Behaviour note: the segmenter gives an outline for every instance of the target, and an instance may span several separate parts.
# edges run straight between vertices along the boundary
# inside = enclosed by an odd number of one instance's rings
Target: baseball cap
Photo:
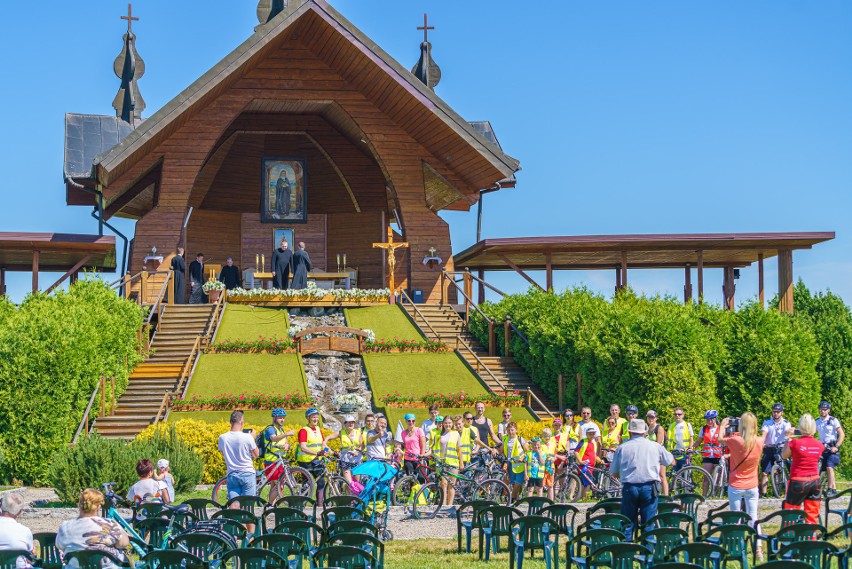
[[[828,401],[824,400],[819,404],[819,408],[822,409],[829,409],[831,408],[831,404]]]
[[[590,432],[597,433],[595,434],[599,433],[598,427],[593,423],[591,423],[585,427],[585,433],[587,434]]]
[[[650,410],[646,413],[646,417],[651,417],[656,418],[657,416],[657,415],[656,411],[652,410]]]
[[[784,411],[784,405],[779,402],[780,403],[775,403],[772,407],[772,411]]]
[[[166,459],[159,459],[157,463],[157,467],[161,469],[168,468],[170,464],[168,460]]]

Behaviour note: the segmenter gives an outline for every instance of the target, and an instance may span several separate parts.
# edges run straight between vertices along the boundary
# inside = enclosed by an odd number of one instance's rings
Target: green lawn
[[[441,539],[395,540],[385,544],[385,569],[431,569],[438,567],[445,569],[485,569],[497,567],[508,567],[509,557],[505,547],[501,547],[501,553],[492,552],[491,559],[488,563],[479,560],[477,550],[477,537],[474,533],[472,543],[472,554],[456,553],[456,539]],[[530,559],[528,553],[523,562],[523,567],[530,569],[543,569],[545,565],[542,554],[538,551],[534,559]],[[558,557],[560,562],[564,567],[564,543]]]
[[[257,307],[238,304],[227,304],[223,314],[216,338],[217,342],[228,340],[256,340],[259,336],[270,337],[287,338],[289,326],[288,314],[286,309],[278,309]]]
[[[259,392],[269,394],[308,393],[304,371],[299,354],[202,354],[199,359],[188,390],[187,398],[197,395],[208,397],[228,393],[250,393]]]
[[[488,393],[479,380],[455,353],[393,353],[391,354],[364,354],[363,358],[376,406],[380,406],[380,398],[389,393],[398,392],[402,394],[420,395],[430,392],[456,392],[463,391],[472,396]]]
[[[391,339],[395,338],[413,340],[422,340],[423,336],[418,329],[410,320],[402,308],[397,305],[380,306],[359,308],[348,308],[344,310],[347,326],[360,329],[368,329],[373,331],[377,339]]]
[[[429,417],[428,408],[425,406],[421,408],[386,408],[385,412],[389,419],[389,424],[395,430],[397,421],[401,421],[404,426],[403,416],[408,413],[413,413],[417,416],[418,425],[424,420]],[[528,410],[524,407],[511,407],[513,421],[534,421],[536,420]],[[502,408],[486,408],[485,413],[486,417],[490,418],[495,425],[502,421]],[[465,409],[454,408],[450,409],[441,408],[440,415],[459,415],[467,411],[473,412],[472,407]]]

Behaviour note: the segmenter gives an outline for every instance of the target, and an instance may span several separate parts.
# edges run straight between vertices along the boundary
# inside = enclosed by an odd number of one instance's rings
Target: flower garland
[[[294,300],[321,300],[327,297],[331,297],[336,300],[358,300],[387,301],[390,296],[390,290],[386,288],[380,289],[325,289],[317,288],[314,283],[310,283],[306,289],[255,289],[247,290],[239,287],[229,291],[229,298],[234,300],[247,299],[258,299],[256,300],[283,298]]]
[[[204,349],[204,353],[209,354],[232,354],[237,353],[241,354],[262,353],[276,354],[291,353],[295,351],[295,343],[289,338],[279,338],[275,337],[267,338],[261,336],[256,340],[248,340],[234,339],[224,340],[208,346]]]
[[[459,408],[472,407],[475,402],[481,401],[488,407],[519,407],[525,405],[525,397],[518,391],[509,391],[476,395],[472,397],[463,391],[456,393],[427,393],[418,395],[402,394],[396,392],[387,394],[379,400],[389,407],[428,406],[434,404],[446,408]]]
[[[377,340],[372,341],[368,339],[364,344],[363,353],[369,353],[408,352],[423,352],[442,353],[452,351],[447,344],[436,340],[409,340],[394,338],[389,340],[385,339]]]
[[[314,397],[299,393],[270,395],[258,392],[250,394],[222,394],[210,397],[203,397],[195,394],[189,399],[176,398],[171,400],[170,405],[172,410],[178,411],[199,410],[232,410],[236,408],[244,410],[269,410],[279,407],[290,409],[308,408],[316,404]]]

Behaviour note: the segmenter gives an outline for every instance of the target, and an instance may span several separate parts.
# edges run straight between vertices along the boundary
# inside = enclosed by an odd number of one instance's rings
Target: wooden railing
[[[434,329],[429,322],[422,313],[417,306],[411,299],[406,292],[404,288],[402,288],[400,297],[400,304],[405,304],[406,302],[411,305],[415,312],[423,321],[435,337],[436,339],[441,340],[441,336]]]
[[[71,444],[75,446],[84,430],[87,435],[90,432],[89,427],[90,414],[96,398],[100,393],[100,411],[99,418],[113,414],[115,410],[116,399],[115,394],[115,377],[111,376],[109,380],[111,387],[111,396],[110,411],[108,415],[106,412],[106,387],[107,379],[102,373],[99,380],[96,384],[86,408],[84,414],[72,440]]]
[[[216,302],[212,311],[205,330],[204,339],[205,345],[209,344],[215,336],[215,333],[218,328],[219,320],[225,304],[227,296],[227,290],[222,290],[219,297]]]
[[[164,304],[163,300],[167,291],[169,288],[169,283],[172,282],[172,271],[168,271],[165,278],[155,299],[151,305],[147,321],[149,325],[155,312],[157,314],[158,322],[162,314],[163,304]],[[172,295],[169,299],[173,298],[173,286],[171,287]]]

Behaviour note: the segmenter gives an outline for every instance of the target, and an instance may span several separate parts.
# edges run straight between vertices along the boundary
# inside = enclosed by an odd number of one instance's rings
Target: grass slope
[[[386,408],[385,412],[389,419],[389,423],[395,430],[398,420],[404,424],[403,416],[408,413],[415,413],[419,424],[429,417],[428,409],[425,405],[423,408]],[[525,407],[512,407],[512,421],[534,421],[536,420]],[[502,421],[502,408],[486,408],[485,415],[492,420],[495,425]],[[441,415],[459,415],[466,411],[473,411],[473,406],[466,409],[453,408],[451,409],[440,408]]]
[[[217,342],[228,340],[256,340],[259,336],[285,338],[288,336],[289,320],[286,309],[277,309],[257,307],[237,304],[227,304],[223,314],[216,338]]]
[[[365,354],[363,358],[376,406],[380,406],[380,398],[389,393],[398,392],[402,394],[420,395],[430,392],[453,392],[464,391],[472,396],[488,393],[479,380],[455,353],[394,353],[392,354]]]
[[[411,340],[422,340],[423,336],[418,329],[409,319],[401,307],[397,305],[356,308],[348,308],[343,311],[348,326],[360,329],[368,329],[373,331],[377,339],[391,339],[395,338]]]
[[[202,354],[199,359],[186,398],[196,395],[208,397],[228,393],[253,393],[257,391],[268,394],[308,393],[304,369],[298,354]]]

